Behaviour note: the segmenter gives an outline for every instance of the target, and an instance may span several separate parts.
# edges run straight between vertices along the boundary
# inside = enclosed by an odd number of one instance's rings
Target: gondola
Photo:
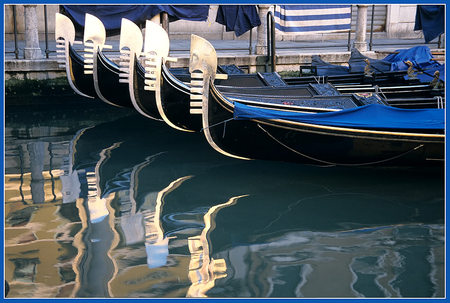
[[[360,85],[337,84],[337,79],[334,85],[326,82],[318,83],[314,80],[306,81],[302,84],[286,85],[277,73],[270,74],[255,74],[248,78],[235,75],[231,76],[226,80],[215,80],[217,89],[231,100],[251,104],[257,103],[261,105],[261,99],[264,99],[265,106],[283,108],[298,105],[298,109],[311,112],[318,111],[330,111],[344,109],[348,107],[337,100],[349,100],[354,92],[360,95],[369,95],[373,93],[381,93],[385,103],[398,107],[430,107],[443,106],[442,89],[435,91],[429,84],[401,85],[394,82],[389,86],[384,87],[360,84]],[[190,84],[182,81],[172,74],[168,68],[163,64],[161,70],[161,87],[156,96],[156,101],[164,120],[171,126],[175,125],[175,128],[190,131],[198,131],[202,129],[201,117],[194,114],[199,112],[199,103],[194,99],[199,97],[194,94],[199,89],[195,87],[199,82],[194,78]],[[312,93],[316,96],[323,95],[325,100],[330,93],[335,96],[342,94],[329,102],[317,103],[312,107],[306,104],[302,105],[305,91]],[[251,82],[246,89],[242,89],[243,83],[247,83],[251,78]],[[410,98],[412,91],[414,98]],[[350,99],[349,105],[354,103]],[[311,86],[315,87],[311,92]]]
[[[101,20],[91,14],[86,14],[85,21],[84,41],[86,46],[85,50],[93,55],[92,65],[85,66],[93,76],[93,82],[96,95],[104,102],[110,105],[121,107],[132,108],[132,102],[130,98],[127,79],[123,79],[120,65],[126,65],[126,61],[122,55],[120,59],[119,65],[114,62],[107,57],[103,50],[110,47],[105,45],[106,35],[106,30]],[[142,46],[142,35],[135,37],[135,44]],[[93,45],[88,42],[93,40]],[[121,55],[123,51],[121,50]],[[122,44],[122,35],[121,42]]]
[[[156,106],[155,99],[155,93],[159,88],[158,82],[159,75],[157,71],[159,64],[154,64],[159,57],[163,56],[168,57],[169,45],[167,34],[161,36],[159,31],[151,31],[150,28],[159,27],[156,23],[147,20],[146,25],[143,54],[143,63],[139,59],[141,53],[142,47],[133,46],[134,41],[138,36],[142,36],[141,29],[134,23],[126,19],[122,19],[121,32],[121,49],[128,48],[130,53],[124,55],[128,64],[124,67],[125,75],[128,79],[129,85],[129,92],[134,108],[145,117],[157,120],[161,120],[161,116]],[[153,42],[158,41],[158,43]]]
[[[167,32],[159,25],[151,21],[146,20],[143,56],[143,61],[138,60],[139,56],[138,52],[129,55],[129,68],[127,72],[129,75],[129,84],[130,94],[133,105],[137,111],[146,117],[165,121],[171,126],[179,130],[185,130],[171,123],[169,118],[165,116],[166,113],[162,107],[162,103],[160,99],[161,94],[160,91],[165,88],[162,83],[161,66],[166,67],[166,61],[176,61],[176,58],[168,58],[170,41]],[[132,22],[123,20],[121,31],[121,42],[124,35],[124,41],[133,41],[136,36],[141,33],[138,26]],[[169,73],[176,79],[182,83],[190,80],[190,74],[182,69],[171,69]],[[177,95],[176,91],[170,91],[168,97],[172,97],[176,99]],[[186,99],[186,92],[179,95]],[[168,96],[165,92],[164,96]]]
[[[111,80],[111,72],[113,75],[117,68],[114,63],[106,58],[101,51],[105,46],[106,32],[104,27],[100,20],[90,14],[86,14],[83,41],[77,43],[85,45],[84,51],[86,52],[84,57],[74,48],[75,28],[71,20],[62,14],[56,12],[55,32],[59,57],[64,59],[63,63],[65,68],[68,81],[72,89],[78,94],[84,97],[91,98],[99,98],[109,104],[117,105],[122,104],[122,98],[119,98],[118,104],[109,100],[104,96],[105,92],[105,83]],[[112,95],[117,95],[116,90],[113,90]],[[109,91],[112,90],[109,82]]]
[[[75,29],[71,20],[67,17],[57,12],[55,30],[57,38],[57,47],[60,48],[61,57],[64,57],[64,65],[66,69],[67,78],[71,87],[76,93],[84,97],[93,98],[98,98],[109,105],[132,108],[127,79],[123,79],[123,73],[119,65],[110,60],[104,53],[103,49],[112,48],[105,44],[106,38],[106,30],[101,20],[94,16],[89,14],[85,14],[85,22],[83,40],[85,56],[80,55],[73,46],[73,42],[75,35]],[[131,48],[136,44],[138,49],[140,44],[139,52],[142,47],[142,34],[138,36],[133,37],[132,45],[125,45]],[[123,59],[127,56],[122,56],[119,64],[125,65],[128,63]]]
[[[236,75],[229,75],[227,79],[215,79],[215,84],[219,90],[233,101],[240,101],[246,103],[256,102],[265,96],[265,101],[269,95],[276,99],[289,97],[289,102],[297,98],[303,99],[302,92],[314,82],[321,91],[316,94],[327,94],[329,90],[334,94],[341,93],[345,95],[354,93],[365,94],[379,93],[388,104],[398,107],[411,108],[437,107],[443,105],[443,88],[435,89],[432,85],[414,80],[405,79],[406,71],[366,75],[362,74],[338,75],[323,77],[319,79],[314,77],[305,77],[295,78],[298,82],[286,82],[276,73],[263,73]],[[189,114],[198,111],[198,105],[196,109],[195,95],[197,80],[193,78],[190,82],[181,80],[178,75],[173,75],[170,70],[162,61],[160,81],[156,81],[159,87],[155,90],[156,103],[161,116],[166,123],[175,128],[186,131],[199,131],[202,127],[201,118]],[[143,102],[151,105],[154,100],[143,97]],[[327,111],[327,107],[315,106],[316,110]],[[278,101],[272,102],[272,105],[285,106]],[[162,31],[158,26],[154,26],[151,31]],[[329,83],[333,84],[334,88],[329,89]],[[337,107],[331,109],[338,110],[343,108]],[[245,94],[245,101],[241,98]]]
[[[158,25],[149,21],[146,26],[145,48],[155,47],[153,41],[158,41],[159,51],[153,50],[151,56],[146,61],[148,65],[144,67],[136,59],[132,78],[134,89],[129,93],[134,94],[134,106],[143,115],[154,117],[156,110],[164,121],[173,128],[185,131],[197,131],[201,129],[201,120],[189,114],[192,110],[190,106],[191,87],[195,86],[196,81],[194,78],[190,83],[191,77],[182,71],[174,74],[173,69],[169,69],[166,64],[169,45],[169,38],[166,32]],[[436,95],[442,94],[442,90],[434,92],[429,85],[405,79],[406,72],[391,72],[373,73],[369,76],[362,74],[354,74],[346,76],[334,76],[322,77],[319,82],[326,80],[335,84],[341,84],[338,90],[347,93],[353,91],[365,93],[375,90],[382,92],[383,96],[399,106],[409,107],[414,106],[432,106],[438,103]],[[232,74],[227,77],[219,74],[214,81],[223,93],[233,99],[238,95],[242,95],[242,87],[246,88],[246,93],[255,95],[254,98],[258,98],[262,90],[267,94],[276,94],[280,95],[287,94],[292,96],[309,83],[317,83],[318,79],[314,77],[304,77],[296,78],[297,82],[292,85],[285,81],[276,73],[258,73],[254,74]],[[416,101],[408,104],[411,89],[415,91],[415,96],[420,99],[420,104]],[[151,52],[143,50],[147,55]],[[381,88],[380,85],[387,85]],[[160,50],[164,46],[164,51]],[[410,86],[414,82],[415,86]]]
[[[203,75],[202,86],[197,89],[196,105],[202,118],[202,130],[207,141],[216,151],[228,156],[244,159],[263,159],[332,165],[415,165],[435,163],[442,164],[444,159],[444,109],[400,109],[387,106],[377,94],[361,95],[354,94],[345,96],[345,101],[340,95],[316,96],[311,92],[316,90],[312,85],[304,91],[303,99],[275,98],[268,96],[260,96],[260,100],[252,100],[243,95],[240,102],[232,101],[214,84],[216,56],[213,46],[203,38],[193,35],[191,44],[192,48],[190,71]],[[354,104],[347,109],[326,113],[305,113],[298,105],[299,101],[313,106],[317,99],[327,98],[331,103]],[[279,101],[280,108],[264,108],[264,104]],[[244,104],[244,101],[252,101],[253,105]],[[376,119],[386,117],[383,121]],[[285,108],[280,107],[288,102]]]

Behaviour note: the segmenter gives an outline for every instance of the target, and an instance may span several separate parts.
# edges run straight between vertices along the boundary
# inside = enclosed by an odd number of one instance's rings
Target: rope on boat
[[[403,153],[399,155],[389,158],[377,161],[372,162],[360,163],[337,163],[319,159],[313,157],[302,153],[288,146],[282,142],[280,141],[271,134],[259,124],[258,123],[258,127],[259,127],[271,138],[284,147],[293,152],[308,159],[321,163],[334,166],[355,166],[372,165],[390,161],[401,157],[409,153],[419,149],[423,147],[425,145],[421,144],[419,145],[410,150]]]
[[[313,76],[314,80],[319,84],[325,84],[325,76],[318,76],[318,78],[315,76]],[[320,82],[321,80],[322,78],[322,83]]]
[[[224,122],[223,133],[222,138],[226,137],[225,136],[226,128],[227,121]]]
[[[206,129],[208,129],[224,123],[225,123],[226,126],[226,123],[234,119],[235,118],[230,118],[225,120],[212,125],[205,127],[201,129],[200,128],[200,132],[202,132]],[[224,128],[223,137],[225,134],[225,125]]]
[[[382,97],[386,100],[387,100],[387,98],[383,91],[382,92],[381,86],[380,88],[377,84],[375,87],[375,91],[378,95],[378,93],[381,94]]]

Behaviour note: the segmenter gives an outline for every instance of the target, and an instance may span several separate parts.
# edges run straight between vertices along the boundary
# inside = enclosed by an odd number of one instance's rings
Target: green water
[[[133,298],[214,297],[311,297],[444,297],[444,176],[442,168],[417,168],[321,167],[279,162],[247,161],[227,158],[210,148],[200,133],[186,133],[173,130],[162,122],[148,120],[132,111],[105,106],[95,101],[76,98],[72,100],[52,100],[50,105],[7,106],[5,110],[5,277],[10,287],[8,298],[102,297]]]

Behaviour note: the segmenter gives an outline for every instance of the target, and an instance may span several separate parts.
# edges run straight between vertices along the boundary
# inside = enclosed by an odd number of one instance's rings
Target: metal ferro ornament
[[[59,66],[65,68],[66,72],[66,76],[70,86],[76,93],[84,97],[89,98],[93,98],[93,96],[86,95],[77,88],[74,83],[74,77],[72,71],[71,62],[69,54],[69,47],[77,43],[81,44],[81,41],[75,41],[75,28],[73,22],[66,16],[57,12],[55,15],[55,36],[57,52],[57,55]]]

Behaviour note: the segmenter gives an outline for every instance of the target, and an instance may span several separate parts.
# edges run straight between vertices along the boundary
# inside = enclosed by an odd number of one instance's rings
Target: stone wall
[[[13,16],[13,5],[4,5],[5,17],[5,29],[5,40],[13,40],[14,27]],[[24,5],[15,5],[16,9],[16,18],[17,22],[16,24],[18,36],[18,40],[23,40],[25,31],[24,12]],[[55,13],[59,11],[59,5],[46,5],[47,9],[47,26],[49,34],[50,34],[49,39],[54,39]],[[44,5],[37,5],[36,14],[37,12],[38,21],[39,39],[44,40],[45,27],[44,10]]]
[[[411,4],[396,4],[394,5],[388,5],[387,15],[386,22],[386,32],[388,38],[419,38],[423,37],[422,31],[414,31],[415,19],[417,5]]]

